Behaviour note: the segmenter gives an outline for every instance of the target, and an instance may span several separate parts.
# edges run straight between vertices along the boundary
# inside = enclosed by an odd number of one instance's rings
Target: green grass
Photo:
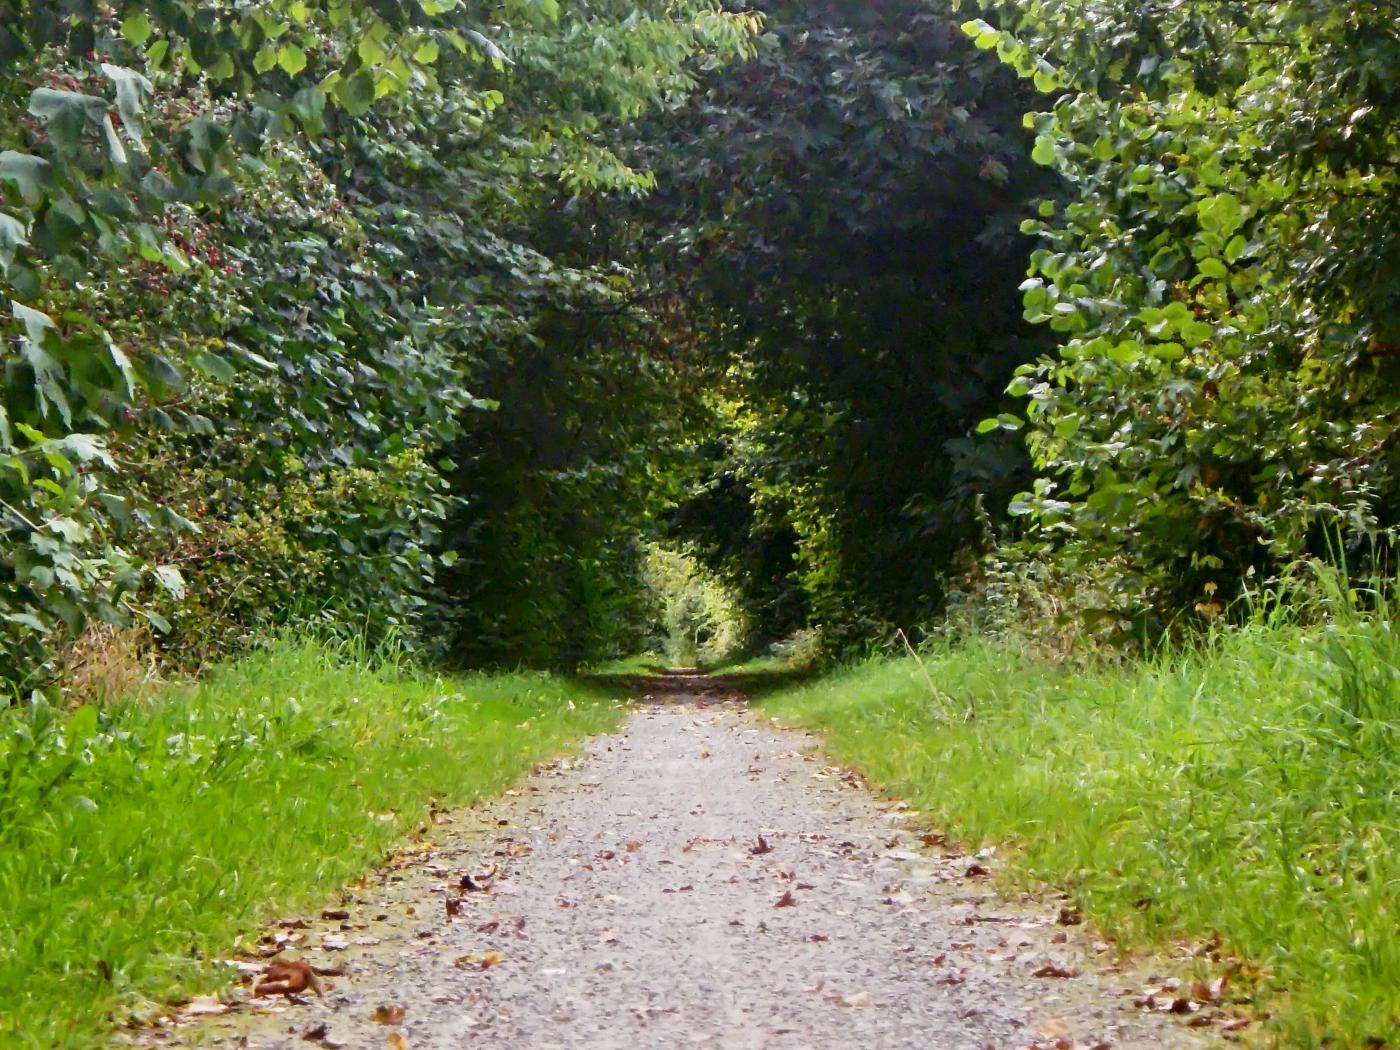
[[[207,961],[227,954],[263,920],[314,906],[362,873],[423,820],[431,799],[458,806],[502,789],[534,763],[617,723],[618,690],[531,674],[445,679],[380,667],[304,644],[286,645],[217,671],[197,686],[167,690],[151,700],[99,712],[89,708],[59,718],[39,710],[0,715],[0,1034],[6,1047],[63,1048],[105,1045],[104,1031],[146,1005],[218,988],[221,969]]]
[[[975,843],[1010,843],[1018,876],[1062,886],[1119,942],[1134,947],[1201,941],[1218,930],[1229,950],[1258,970],[1255,988],[1269,1042],[1298,1047],[1392,1045],[1400,1038],[1400,638],[1389,618],[1346,614],[1310,630],[1274,621],[1222,633],[1202,648],[1126,666],[1086,670],[1035,661],[1007,640],[949,643],[924,655],[922,668],[911,659],[867,663],[760,699],[766,713],[825,733],[831,753]],[[960,720],[971,705],[976,719]]]

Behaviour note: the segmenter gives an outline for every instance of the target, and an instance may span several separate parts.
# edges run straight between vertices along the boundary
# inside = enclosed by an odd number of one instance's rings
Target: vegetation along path
[[[989,888],[994,856],[966,856],[924,829],[904,804],[878,800],[851,774],[823,765],[808,737],[759,722],[727,681],[675,672],[641,682],[643,702],[621,734],[596,739],[582,760],[554,763],[505,799],[443,820],[421,845],[355,887],[317,919],[287,919],[264,935],[264,959],[241,964],[247,980],[231,1006],[201,999],[150,1038],[156,1045],[256,1047],[668,1047],[672,1046],[1001,1048],[1188,1047],[1208,1045],[1204,1033],[1142,1010],[1125,991],[1147,979],[1114,966],[1110,952],[1056,902],[1006,901]],[[322,994],[283,995],[268,980],[298,986],[298,960],[317,969]]]

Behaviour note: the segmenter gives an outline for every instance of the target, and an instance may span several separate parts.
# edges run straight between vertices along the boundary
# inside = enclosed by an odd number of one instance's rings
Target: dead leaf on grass
[[[978,878],[987,877],[992,874],[990,869],[979,863],[972,863],[966,870],[964,874],[966,878]]]

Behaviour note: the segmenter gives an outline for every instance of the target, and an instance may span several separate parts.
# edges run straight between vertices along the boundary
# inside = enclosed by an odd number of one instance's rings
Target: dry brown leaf
[[[348,1044],[330,1037],[327,1023],[323,1022],[309,1028],[302,1033],[301,1037],[304,1041],[318,1043],[327,1050],[343,1050]]]
[[[779,908],[792,907],[796,905],[797,901],[791,890],[787,890],[782,896],[774,905],[775,908]]]
[[[454,960],[454,966],[458,968],[482,972],[502,963],[504,958],[501,952],[492,951],[477,955],[463,955]]]
[[[979,863],[972,863],[966,870],[964,874],[966,878],[978,878],[990,876],[991,872],[989,868]]]
[[[321,985],[312,967],[302,960],[274,960],[264,970],[263,979],[255,985],[254,996],[282,995],[287,996],[298,994],[310,989],[318,996],[322,995]]]
[[[487,871],[479,873],[464,873],[461,877],[459,885],[461,889],[471,892],[484,892],[489,891],[497,873],[497,868],[493,867]]]
[[[642,848],[642,842],[635,840],[630,840],[625,843],[625,848],[629,853],[636,852]]]
[[[1077,907],[1066,906],[1061,908],[1057,920],[1060,925],[1070,926],[1083,924],[1083,915]]]
[[[1042,978],[1052,978],[1067,979],[1079,976],[1079,970],[1075,968],[1062,966],[1054,963],[1047,963],[1032,972],[1031,976]]]
[[[863,990],[852,993],[829,995],[826,1000],[842,1007],[858,1008],[869,1007],[873,1005],[873,1000],[869,993]]]
[[[373,1011],[372,1018],[375,1023],[388,1026],[401,1024],[406,1016],[406,1008],[398,1004],[382,1004]]]
[[[766,854],[772,852],[773,848],[762,835],[758,835],[756,844],[747,851],[752,855],[757,856]]]
[[[387,1050],[409,1050],[409,1045],[405,1039],[397,1033],[393,1033],[389,1037],[387,1045]]]
[[[453,898],[449,897],[444,899],[446,914],[449,920],[453,918],[458,917],[462,914],[464,902],[462,898]]]

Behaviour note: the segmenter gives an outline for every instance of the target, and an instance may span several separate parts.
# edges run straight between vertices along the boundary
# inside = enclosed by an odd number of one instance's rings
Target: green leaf
[[[28,243],[28,232],[24,224],[9,214],[0,211],[0,274],[7,273],[16,256],[18,250]]]
[[[73,113],[86,121],[98,124],[107,112],[107,103],[101,98],[76,92],[46,88],[38,88],[31,94],[28,106],[29,114],[48,123]]]
[[[17,153],[13,150],[7,150],[0,154],[0,179],[8,179],[20,188],[20,194],[28,204],[37,204],[43,195],[43,184],[49,179],[49,162],[40,157],[33,157],[26,153]]]
[[[1036,141],[1031,153],[1031,159],[1037,164],[1044,166],[1051,166],[1055,164],[1057,159],[1057,152],[1054,140],[1048,136],[1037,136]]]
[[[117,97],[117,107],[127,134],[138,147],[145,147],[141,133],[145,99],[154,93],[153,85],[143,74],[127,68],[103,62],[101,69],[114,85]]]
[[[278,50],[278,65],[290,76],[295,76],[302,72],[307,66],[307,57],[302,48],[291,43],[286,43]]]
[[[144,12],[136,11],[127,16],[123,22],[120,29],[121,34],[129,43],[138,48],[143,47],[152,34],[152,25],[149,18]]]
[[[152,570],[154,578],[167,593],[178,601],[185,597],[186,585],[183,577],[179,570],[170,566],[158,566]]]
[[[501,48],[481,33],[475,30],[466,30],[465,35],[483,54],[489,60],[498,67],[513,65],[512,62]]]
[[[213,353],[201,353],[194,360],[195,367],[205,375],[223,382],[233,382],[237,377],[237,372],[230,363],[223,358]]]

